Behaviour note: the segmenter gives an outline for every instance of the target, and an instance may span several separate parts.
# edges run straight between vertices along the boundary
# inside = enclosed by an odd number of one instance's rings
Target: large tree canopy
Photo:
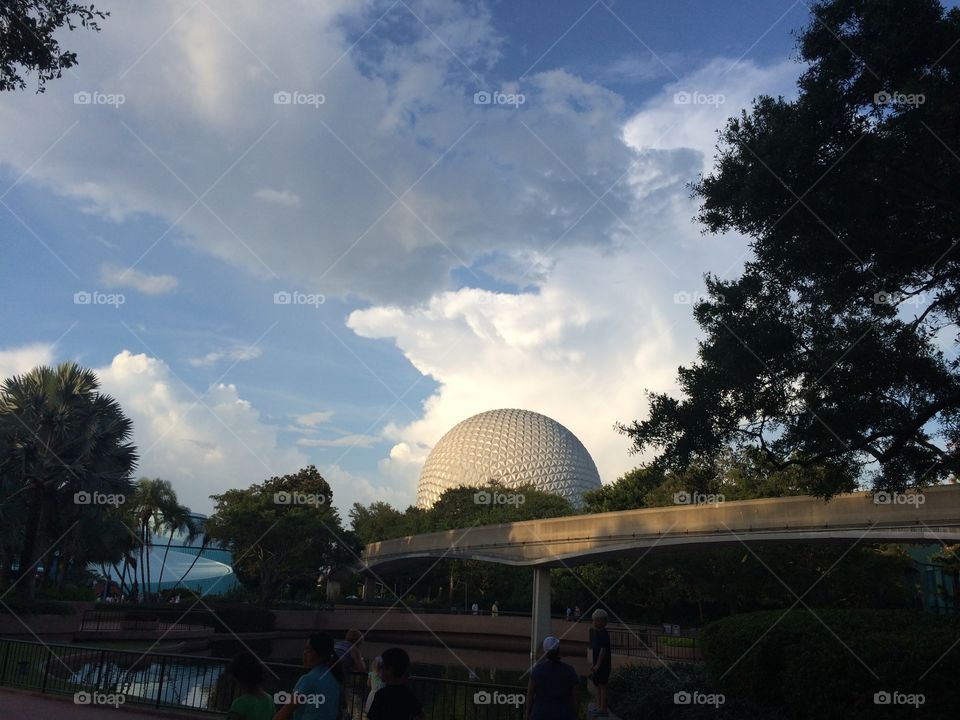
[[[231,489],[212,497],[216,509],[205,524],[205,532],[210,538],[227,546],[233,554],[233,569],[242,583],[258,590],[260,602],[269,602],[288,584],[304,589],[314,588],[322,568],[350,564],[358,555],[351,536],[342,529],[339,516],[332,504],[332,490],[315,466],[311,465],[293,474],[274,477],[245,489]]]
[[[730,281],[707,276],[708,298],[695,307],[695,318],[705,334],[695,363],[679,369],[680,398],[652,393],[649,417],[620,428],[632,438],[635,451],[654,450],[657,467],[677,469],[717,456],[730,446],[756,446],[777,466],[818,467],[806,477],[805,491],[830,496],[857,480],[871,479],[877,487],[895,489],[941,481],[959,469],[955,445],[960,439],[960,381],[955,347],[960,308],[960,253],[955,249],[960,225],[960,10],[945,11],[935,0],[832,0],[813,5],[811,24],[800,36],[799,57],[806,64],[794,102],[762,96],[720,133],[716,169],[693,187],[702,204],[699,218],[709,232],[739,231],[750,238],[753,254],[740,278]]]
[[[98,21],[106,18],[110,13],[97,10],[93,4],[87,6],[67,0],[3,0],[0,4],[0,91],[26,88],[26,83],[21,73],[33,71],[37,72],[37,92],[43,92],[45,81],[61,77],[63,71],[77,64],[77,56],[74,51],[62,50],[54,34],[65,25],[71,31],[80,26],[99,31]]]

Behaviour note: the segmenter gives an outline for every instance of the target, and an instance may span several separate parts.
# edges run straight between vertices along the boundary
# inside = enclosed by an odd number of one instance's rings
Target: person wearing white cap
[[[578,716],[579,700],[579,679],[575,670],[572,666],[560,660],[560,640],[553,636],[547,636],[542,643],[543,655],[541,659],[531,670],[527,693],[526,706],[528,720],[576,720]]]

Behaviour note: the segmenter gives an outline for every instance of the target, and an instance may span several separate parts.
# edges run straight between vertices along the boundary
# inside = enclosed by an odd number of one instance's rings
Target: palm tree
[[[92,371],[69,361],[54,368],[42,366],[4,381],[0,387],[0,477],[14,488],[4,502],[23,496],[26,507],[23,540],[19,550],[18,579],[20,593],[30,600],[34,597],[37,553],[43,533],[49,533],[51,522],[64,493],[90,491],[124,493],[128,488],[129,479],[137,463],[136,448],[129,442],[133,425],[113,398],[99,393],[99,380]]]
[[[168,531],[172,533],[189,521],[189,510],[179,503],[176,494],[169,481],[158,478],[142,478],[137,482],[132,505],[132,509],[137,519],[139,542],[140,589],[145,593],[150,591],[152,584],[150,556],[153,545],[153,534]]]
[[[192,570],[204,552],[209,546],[211,541],[208,535],[204,532],[202,532],[202,528],[197,529],[198,534],[201,534],[201,544],[189,567],[187,569],[178,580],[175,586],[176,587],[184,583],[184,579]]]
[[[198,534],[199,530],[187,506],[177,505],[170,514],[162,516],[162,524],[169,532],[157,582],[157,593],[160,593],[163,573],[171,544],[175,533],[180,533],[184,535],[185,544],[191,544]]]
[[[104,568],[108,565],[116,567],[117,563],[125,561],[135,549],[136,539],[131,533],[124,508],[114,508],[104,513],[99,513],[91,517],[82,517],[71,535],[72,540],[66,547],[66,552],[61,559],[57,581],[59,590],[72,560],[74,567],[86,568],[91,564],[98,564]],[[120,573],[116,576],[122,580]]]

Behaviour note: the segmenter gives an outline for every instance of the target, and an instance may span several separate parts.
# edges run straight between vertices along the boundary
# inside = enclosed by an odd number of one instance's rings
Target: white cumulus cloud
[[[39,342],[0,350],[0,380],[6,379],[16,375],[24,373],[39,365],[54,365],[54,345]]]
[[[747,248],[744,238],[703,236],[692,219],[698,206],[689,196],[688,184],[710,165],[715,129],[759,92],[786,93],[797,66],[758,68],[746,63],[727,76],[728,61],[717,61],[672,85],[619,127],[619,134],[633,151],[619,150],[631,160],[621,179],[633,198],[623,216],[597,202],[611,222],[609,247],[557,245],[549,254],[517,252],[496,261],[534,286],[531,291],[512,295],[468,288],[434,295],[427,302],[411,307],[385,303],[351,313],[347,325],[362,337],[391,339],[417,369],[439,382],[439,390],[425,402],[423,416],[411,423],[387,426],[385,435],[396,443],[378,465],[381,473],[413,496],[420,468],[430,448],[456,423],[477,412],[502,407],[518,407],[541,412],[563,423],[581,439],[594,458],[605,483],[637,465],[641,458],[628,454],[629,440],[614,430],[614,424],[643,417],[647,409],[646,391],[675,392],[676,368],[695,358],[697,332],[690,301],[704,291],[702,275],[708,271],[727,277],[740,271]],[[674,93],[685,87],[725,96],[722,112],[674,103]],[[602,113],[593,116],[601,128],[611,133],[614,116]]]
[[[96,370],[102,381],[104,391],[114,396],[134,423],[134,441],[141,455],[138,475],[158,476],[172,481],[182,501],[200,512],[211,509],[209,495],[234,487],[245,487],[270,476],[294,472],[308,463],[308,458],[294,448],[280,447],[277,436],[278,429],[263,420],[256,409],[241,397],[235,385],[219,383],[198,394],[182,384],[163,361],[144,354],[134,354],[125,350],[114,357],[109,365]]]

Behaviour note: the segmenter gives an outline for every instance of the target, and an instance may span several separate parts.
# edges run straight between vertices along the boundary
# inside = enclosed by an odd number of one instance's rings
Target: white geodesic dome
[[[421,472],[417,496],[417,507],[427,508],[433,505],[445,490],[462,486],[480,486],[496,481],[509,488],[531,485],[542,491],[560,495],[577,507],[581,506],[583,492],[600,488],[601,481],[594,461],[580,440],[563,425],[542,414],[522,409],[499,409],[480,413],[462,421],[444,435],[431,451]]]

